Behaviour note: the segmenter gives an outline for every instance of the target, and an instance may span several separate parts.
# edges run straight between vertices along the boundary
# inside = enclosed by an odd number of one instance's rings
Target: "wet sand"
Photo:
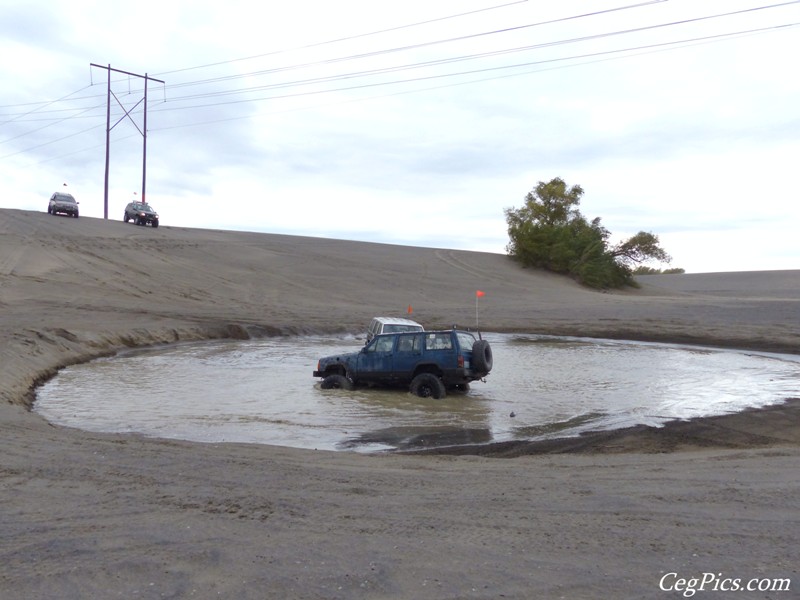
[[[416,318],[430,326],[474,325],[475,289],[481,289],[480,324],[484,329],[679,342],[800,354],[800,270],[643,277],[641,289],[609,293],[587,290],[564,278],[521,268],[502,255],[251,233],[161,227],[155,230],[112,221],[0,209],[0,545],[0,598],[218,598],[528,598],[669,597],[658,584],[667,572],[688,578],[711,572],[734,578],[790,578],[796,594],[800,511],[800,403],[653,428],[638,428],[559,441],[463,448],[448,455],[426,454],[368,456],[243,444],[199,444],[56,428],[29,411],[35,386],[63,366],[133,346],[215,338],[357,331],[375,314],[403,315],[410,304]],[[791,597],[753,592],[738,597]]]

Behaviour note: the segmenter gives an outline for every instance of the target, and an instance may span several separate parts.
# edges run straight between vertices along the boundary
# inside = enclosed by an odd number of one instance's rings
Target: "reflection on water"
[[[213,342],[134,350],[65,369],[39,389],[35,410],[54,423],[94,431],[140,433],[144,435],[209,442],[249,442],[309,448],[369,451],[575,435],[590,429],[610,429],[639,424],[658,425],[670,419],[721,414],[774,403],[800,395],[799,357],[653,344],[509,334],[483,334],[493,344],[494,369],[484,382],[474,382],[469,393],[451,393],[443,400],[422,399],[401,390],[322,390],[311,374],[320,356],[359,349],[364,341],[351,337],[307,337]]]

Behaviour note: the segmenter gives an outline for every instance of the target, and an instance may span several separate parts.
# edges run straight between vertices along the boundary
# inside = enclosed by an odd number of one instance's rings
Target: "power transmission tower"
[[[104,219],[108,219],[108,191],[110,156],[110,131],[126,117],[130,120],[143,136],[142,186],[141,191],[142,202],[146,201],[145,193],[146,189],[147,123],[147,104],[148,82],[152,80],[164,84],[164,81],[144,75],[136,74],[121,70],[112,68],[110,64],[106,66],[90,63],[91,67],[106,69],[108,78],[107,105],[106,145],[105,168],[104,197]],[[144,94],[142,99],[129,109],[125,108],[111,89],[111,71],[144,79]],[[123,116],[112,126],[110,122],[111,108],[111,99],[112,95],[124,112]],[[143,103],[143,125],[141,129],[130,114],[138,105]]]

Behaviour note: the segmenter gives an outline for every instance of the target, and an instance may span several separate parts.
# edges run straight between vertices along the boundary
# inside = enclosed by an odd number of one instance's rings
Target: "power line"
[[[0,159],[4,159],[12,157],[16,155],[21,154],[46,146],[57,143],[102,127],[102,123],[83,130],[66,135],[57,139],[35,145],[15,152],[0,156]]]
[[[82,110],[76,115],[71,115],[71,116],[58,119],[31,131],[25,132],[13,137],[2,140],[0,140],[0,144],[4,144],[33,133],[40,131],[68,120],[79,117],[82,114],[95,109],[100,106],[95,106],[93,107],[89,107]]]
[[[800,2],[799,0],[779,4],[740,10],[659,24],[621,30],[592,35],[540,43],[531,45],[476,54],[440,59],[407,65],[388,67],[361,72],[350,73],[291,82],[285,82],[235,90],[230,90],[173,98],[170,102],[207,98],[240,93],[249,93],[271,89],[299,86],[388,73],[442,64],[458,62],[550,47],[597,40],[611,37],[644,32],[650,30],[742,14]],[[372,87],[379,84],[366,84],[362,86],[356,86],[332,90],[314,91],[283,96],[281,98],[324,93],[328,91],[340,91],[365,87]],[[253,100],[236,101],[197,105],[187,108],[200,108],[242,102],[248,102]],[[319,61],[325,63],[346,59],[345,58]],[[482,35],[508,30],[498,30],[475,35]],[[458,74],[447,74],[433,77],[446,77]],[[177,109],[163,108],[158,112]],[[435,42],[441,43],[464,37]],[[419,47],[428,44],[419,44],[411,47]],[[403,82],[413,81],[417,79],[403,80]],[[513,68],[513,66],[497,68]],[[418,79],[429,79],[424,77]]]
[[[724,38],[742,37],[746,35],[764,33],[779,27],[792,27],[800,25],[796,23],[757,30],[737,32],[704,38],[697,38],[629,48],[545,60],[454,74],[442,74],[431,79],[446,78],[452,75],[462,75],[530,66],[540,66],[551,63],[567,62],[572,60],[596,58],[598,60],[582,60],[582,62],[507,74],[498,75],[465,81],[400,91],[365,97],[274,111],[267,114],[280,114],[317,109],[328,106],[335,106],[384,98],[425,92],[534,74],[554,70],[577,67],[652,53],[676,50],[678,45],[682,47],[720,41]],[[252,114],[247,115],[156,128],[152,131],[160,131],[255,118]],[[390,85],[394,83],[405,83],[409,81],[423,81],[429,77],[397,82],[388,82],[381,85]],[[611,55],[629,53],[624,56],[613,56]],[[275,98],[266,98],[262,100],[269,100]],[[328,90],[333,92],[342,90]]]
[[[382,68],[272,84],[234,90],[225,90],[191,95],[169,99],[171,104],[220,96],[253,93],[265,90],[296,87],[383,75],[396,72],[483,58],[516,52],[528,51],[542,48],[575,43],[701,21],[774,8],[800,3],[800,0],[786,2],[694,18],[580,37],[557,40],[543,43],[476,54],[435,59],[419,63],[391,66]],[[239,103],[274,100],[280,98],[291,98],[358,89],[370,88],[385,85],[394,85],[428,81],[435,79],[465,76],[494,71],[516,69],[545,64],[581,60],[606,54],[630,52],[656,46],[643,46],[636,48],[629,48],[598,53],[578,55],[541,61],[537,61],[421,77],[320,90],[224,102],[164,107],[153,111],[157,112],[183,110],[191,110]],[[651,0],[621,7],[566,17],[544,22],[523,25],[462,36],[391,48],[315,62],[292,65],[270,70],[225,77],[214,80],[203,80],[168,86],[169,88],[203,84],[213,82],[252,77],[281,70],[288,70],[358,59],[439,44],[512,31],[534,26],[642,7],[664,2],[667,0]],[[353,39],[456,17],[521,3],[520,1],[502,5],[398,27],[310,45],[310,47],[323,45],[349,39]],[[73,96],[88,88],[84,87],[57,100],[39,104],[38,108],[21,114],[0,124],[9,123],[15,121],[28,122],[24,117],[37,113],[44,114],[50,112],[46,108]],[[52,125],[76,118],[86,118],[84,114],[101,105],[84,108],[59,109],[59,111],[69,110],[78,113],[58,120]],[[171,73],[230,63],[257,57],[251,57],[178,70]],[[46,129],[42,127],[35,130],[21,134],[0,143],[4,143]],[[762,30],[753,30],[749,32],[737,32],[719,35],[720,39],[749,33]],[[690,43],[692,40],[680,40],[664,44],[678,45]],[[24,152],[47,145],[42,143],[13,154]],[[797,26],[793,23],[766,28],[771,29]],[[491,77],[472,81],[476,83],[498,78]],[[91,99],[99,96],[83,96],[79,99]],[[66,138],[60,138],[49,143],[56,143]],[[219,122],[221,120],[210,120],[203,123]],[[154,131],[174,128],[166,127]],[[438,86],[429,90],[448,86]],[[460,82],[449,85],[461,85]],[[397,92],[391,95],[405,92]]]
[[[27,112],[19,114],[13,119],[9,119],[0,123],[0,126],[15,121],[21,117],[40,111],[44,107],[60,102],[70,97],[79,92],[89,88],[90,86],[86,86],[55,100],[42,102],[31,103],[12,105],[0,106],[0,108],[5,108],[9,106],[13,107],[16,106],[37,106],[37,107]]]
[[[668,0],[651,0],[644,2],[528,24],[467,35],[363,53],[280,67],[264,70],[209,79],[186,82],[167,86],[168,89],[206,84],[265,75],[279,72],[366,58],[430,46],[466,40],[539,26],[627,10],[662,3]],[[599,39],[607,37],[667,27],[769,9],[798,3],[800,0],[792,1],[671,22],[571,39],[561,40],[475,55],[440,59],[418,64],[419,67],[473,59],[502,54]],[[349,78],[372,75],[384,72],[413,68],[413,66],[402,66],[383,68],[359,73],[330,76],[313,80],[286,83],[235,90],[230,90],[173,98],[171,102],[182,100],[233,94],[268,88],[273,86],[284,87],[295,85],[306,85],[312,82],[321,82],[326,79]],[[383,30],[308,45],[300,48],[314,47],[345,40],[358,38],[415,26],[509,6],[520,2],[514,2],[497,6]],[[277,51],[267,54],[198,66],[168,72],[173,73],[242,61],[288,51]],[[60,109],[73,111],[79,109]],[[58,101],[51,101],[48,105]]]
[[[279,50],[253,56],[228,60],[170,71],[159,74],[160,76],[193,70],[217,66],[261,58],[274,55],[328,45],[345,41],[349,41],[419,26],[466,16],[476,14],[527,2],[529,0],[518,0],[513,2],[437,18],[380,30],[314,43],[286,50]],[[666,0],[653,0],[658,2]]]
[[[667,1],[668,0],[653,0],[646,2],[529,24],[443,39],[346,56],[325,59],[318,61],[273,68],[259,71],[171,85],[171,89],[263,75],[292,70],[367,58],[442,44],[457,42],[545,25],[637,8]],[[575,38],[542,43],[497,52],[511,52],[529,50],[600,39],[702,21],[726,17],[798,3],[800,0],[792,0],[780,4],[758,7],[688,19]],[[464,60],[471,57],[443,59],[439,62]],[[473,56],[482,57],[491,53]]]
[[[270,114],[276,114],[316,109],[322,106],[345,104],[414,93],[419,93],[456,86],[468,85],[512,77],[517,77],[557,69],[577,67],[609,60],[617,60],[634,55],[677,49],[691,45],[723,41],[737,37],[762,34],[772,31],[800,26],[800,22],[763,28],[730,32],[722,34],[677,40],[659,43],[542,60],[438,75],[325,90],[221,103],[217,103],[191,107],[181,107],[154,109],[153,112],[158,112],[212,107],[227,104],[272,100],[283,98],[316,95],[335,92],[441,79],[492,72],[576,61],[581,62],[530,71],[485,77],[472,80],[372,96],[365,98],[347,100],[308,107],[302,107],[277,111]],[[253,118],[253,114],[244,116],[215,119],[192,123],[153,128],[151,131],[162,131]]]
[[[617,12],[664,2],[668,0],[649,0],[635,4],[619,7],[522,25],[449,38],[424,42],[352,55],[325,59],[317,61],[273,68],[245,74],[240,74],[179,84],[175,84],[172,88],[213,83],[235,79],[299,69],[373,57],[387,54],[419,49],[436,45],[465,41],[477,38],[506,33],[552,24]],[[260,55],[260,56],[236,60],[247,60],[269,55]],[[324,43],[311,45],[311,47],[328,43]]]
[[[645,2],[528,24],[487,31],[466,35],[377,50],[368,52],[273,68],[246,73],[180,83],[167,87],[172,89],[260,76],[282,72],[368,58],[449,43],[458,42],[546,25],[617,12],[665,2],[668,0],[650,0]],[[738,15],[800,3],[800,0],[792,0],[787,2],[698,17],[576,38],[561,40],[526,46],[497,52],[496,54],[528,50],[600,39],[608,37],[640,32]],[[437,62],[452,62],[468,59],[472,57],[457,57],[450,59],[441,59]],[[265,54],[254,57],[244,58],[225,62],[234,62],[269,55]],[[310,46],[322,45],[330,42],[323,42]],[[490,54],[474,55],[477,58]],[[215,63],[211,66],[226,63]]]
[[[354,60],[426,47],[516,31],[529,28],[617,12],[662,3],[669,0],[648,0],[639,3],[523,25],[439,40],[434,40],[417,44],[379,50],[371,52],[328,59],[307,63],[296,64],[247,73],[186,82],[166,86],[167,89],[208,84],[275,73],[279,72]],[[166,75],[238,62],[341,42],[409,28],[493,10],[527,2],[527,0],[518,1],[401,26],[316,43],[287,50],[279,50],[255,56],[240,58],[165,72]],[[0,105],[1,109],[22,105]],[[59,101],[55,100],[44,104],[48,105]]]
[[[520,68],[553,63],[565,62],[612,55],[617,54],[639,52],[650,49],[657,49],[672,46],[696,44],[700,42],[726,39],[765,32],[778,29],[796,27],[799,23],[794,23],[759,29],[740,31],[717,35],[685,39],[646,45],[550,59],[464,71],[411,78],[386,82],[368,83],[351,86],[257,98],[245,99],[191,106],[166,107],[152,110],[155,112],[160,112],[206,108],[218,106],[308,96],[385,86],[427,81],[446,78]],[[469,83],[476,83],[496,79],[496,77],[470,81]],[[153,129],[156,130],[171,129],[172,127]],[[438,90],[448,86],[437,86]]]
[[[600,39],[712,19],[719,18],[798,3],[800,0],[793,1],[688,19],[580,37],[560,40],[476,54],[437,59],[420,63],[394,66],[296,81],[285,82],[253,87],[204,93],[172,98],[169,102],[174,102],[255,92],[270,89],[293,87],[369,76],[476,59]],[[212,79],[184,83],[169,87],[180,87],[249,77],[282,71],[363,58],[387,53],[419,48],[425,46],[463,40],[537,26],[636,8],[666,1],[664,0],[651,0],[651,1],[546,21],[429,42],[319,61]],[[185,108],[203,108],[218,105],[230,104],[231,102],[190,106]],[[287,96],[292,97],[302,96],[307,94],[300,93]],[[320,91],[306,93],[312,96]],[[338,88],[339,91],[353,88]],[[330,42],[323,42],[315,45],[322,45]],[[248,102],[252,100],[241,100],[240,102]],[[176,108],[161,110],[178,110]]]

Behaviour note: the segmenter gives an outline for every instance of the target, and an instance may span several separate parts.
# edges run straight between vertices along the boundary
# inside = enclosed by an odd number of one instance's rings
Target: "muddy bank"
[[[587,432],[575,437],[535,441],[513,441],[482,444],[477,440],[467,437],[456,444],[413,450],[408,452],[429,455],[469,455],[498,458],[512,458],[527,455],[556,454],[571,454],[666,453],[715,449],[736,450],[785,446],[800,446],[800,398],[792,398],[782,404],[747,410],[732,414],[668,422],[662,428],[642,425],[609,431]]]

